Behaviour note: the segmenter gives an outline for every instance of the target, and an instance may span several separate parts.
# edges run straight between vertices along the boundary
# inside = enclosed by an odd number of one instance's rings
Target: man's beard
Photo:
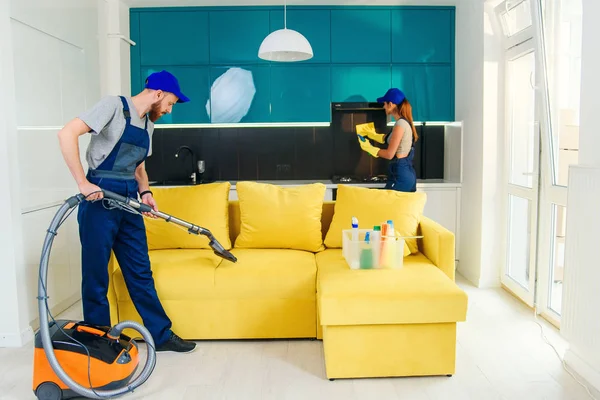
[[[150,120],[153,122],[157,121],[162,115],[161,116],[160,109],[160,103],[156,103],[158,104],[153,104],[150,110],[149,115]]]

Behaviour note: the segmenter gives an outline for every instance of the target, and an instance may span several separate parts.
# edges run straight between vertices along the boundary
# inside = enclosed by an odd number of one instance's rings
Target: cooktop
[[[338,175],[332,177],[332,182],[335,183],[385,183],[387,179],[386,175],[381,175],[365,177],[347,176],[336,176]]]

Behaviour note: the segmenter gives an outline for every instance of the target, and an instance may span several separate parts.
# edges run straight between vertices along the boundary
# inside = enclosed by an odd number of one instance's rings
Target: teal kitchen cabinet
[[[210,11],[210,64],[252,64],[269,63],[258,57],[258,51],[261,44],[265,37],[269,34],[270,18],[270,12],[265,10],[229,11],[224,10],[222,11]]]
[[[308,60],[301,61],[301,63],[330,63],[330,10],[287,10],[287,28],[297,31],[307,38],[311,45],[313,52],[313,58]],[[284,28],[284,15],[283,11],[270,11],[270,32]]]
[[[330,65],[277,65],[273,64],[271,68],[271,121],[276,122],[330,122]]]
[[[413,117],[415,121],[454,121],[454,89],[453,68],[449,65],[394,65],[392,68],[392,85],[402,90],[412,105]]]
[[[184,12],[178,11],[156,11],[139,13],[139,34],[141,39],[138,43],[140,55],[140,62],[142,66],[196,65],[209,64],[209,36],[208,13],[201,11]]]
[[[207,101],[209,97],[209,67],[201,66],[179,66],[177,67],[168,67],[168,70],[178,78],[182,92],[191,100],[186,103],[177,103],[173,106],[171,114],[166,114],[157,121],[157,124],[196,123],[206,123],[210,122],[205,107]],[[154,72],[162,71],[162,67],[152,66],[154,67],[142,67],[140,80],[142,85],[148,75]]]
[[[371,9],[351,9],[343,10],[335,9],[331,10],[331,63],[391,63],[391,10],[380,10],[369,8]]]
[[[454,59],[455,55],[455,8],[442,6],[391,6],[387,7],[351,6],[287,7],[287,27],[303,34],[311,43],[314,54],[312,59],[294,63],[269,62],[258,58],[259,46],[269,33],[284,27],[283,7],[195,7],[133,8],[130,12],[130,33],[137,46],[131,46],[131,87],[134,94],[142,90],[144,80],[151,70],[170,70],[180,79],[182,90],[193,100],[188,104],[176,104],[171,115],[164,116],[158,123],[330,122],[330,102],[374,102],[391,87],[398,87],[405,91],[414,108],[415,119],[421,121],[454,121],[455,105]],[[211,99],[211,86],[222,75],[219,94]]]
[[[333,65],[331,68],[331,102],[375,102],[377,98],[383,96],[391,86],[391,67],[388,65]]]
[[[210,112],[212,123],[253,123],[270,121],[270,72],[269,65],[242,65],[240,66],[211,66],[210,71],[210,95],[211,99]]]
[[[391,11],[392,27],[391,43],[392,55],[392,63],[454,63],[454,9],[420,8],[415,9],[400,9]]]

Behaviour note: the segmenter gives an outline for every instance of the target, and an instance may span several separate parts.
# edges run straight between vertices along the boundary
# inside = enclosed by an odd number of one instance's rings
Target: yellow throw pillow
[[[207,229],[212,233],[225,249],[231,249],[231,241],[229,235],[229,217],[228,213],[229,193],[231,184],[227,182],[168,188],[164,187],[151,187],[159,210],[178,218]],[[207,237],[188,233],[186,229],[172,222],[167,222],[162,219],[145,218],[146,227],[149,250],[168,249],[210,249]]]
[[[320,183],[309,184],[295,187],[281,187],[276,185],[253,182],[238,182],[236,186],[240,209],[240,218],[241,222],[240,233],[233,245],[237,248],[267,248],[290,249],[318,252],[324,250],[321,227],[321,216],[326,187]]]
[[[338,185],[338,189],[332,222],[325,238],[324,245],[329,248],[342,248],[342,230],[351,229],[351,217],[357,217],[360,229],[371,229],[376,225],[380,225],[388,220],[392,220],[396,231],[402,236],[417,236],[418,228],[426,201],[426,194],[421,192],[414,193],[356,187],[345,185]],[[411,254],[418,253],[417,239],[406,239],[406,244]]]

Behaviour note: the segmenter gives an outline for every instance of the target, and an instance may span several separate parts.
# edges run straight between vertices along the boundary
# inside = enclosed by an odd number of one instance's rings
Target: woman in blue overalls
[[[373,131],[368,133],[367,137],[382,144],[387,143],[387,148],[381,149],[374,146],[363,136],[359,136],[359,142],[362,149],[375,157],[381,157],[390,160],[387,181],[385,189],[407,192],[416,192],[416,173],[413,166],[414,152],[414,143],[419,139],[413,122],[411,106],[403,92],[396,88],[391,88],[384,96],[377,99],[377,103],[383,103],[386,114],[393,116],[396,122],[391,133],[387,134],[379,134]]]

